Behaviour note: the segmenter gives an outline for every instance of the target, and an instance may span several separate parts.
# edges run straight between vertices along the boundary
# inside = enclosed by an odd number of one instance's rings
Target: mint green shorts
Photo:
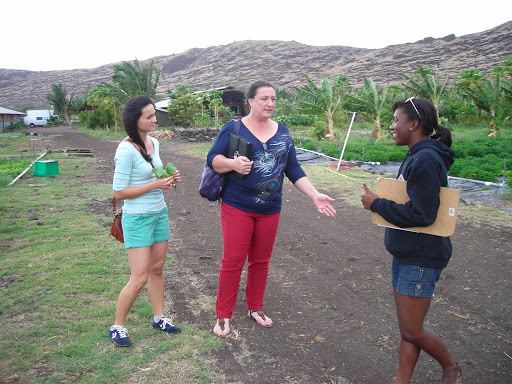
[[[161,212],[154,214],[138,214],[134,215],[126,214],[122,214],[122,224],[125,243],[124,242],[125,248],[149,247],[155,243],[166,241],[170,239],[170,230],[168,216],[168,209],[166,206]]]

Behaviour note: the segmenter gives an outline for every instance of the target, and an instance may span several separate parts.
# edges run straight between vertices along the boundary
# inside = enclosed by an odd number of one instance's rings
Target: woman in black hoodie
[[[461,369],[453,359],[440,337],[431,330],[423,326],[424,319],[429,308],[435,285],[442,271],[447,265],[452,253],[452,248],[450,238],[394,229],[385,228],[385,247],[393,255],[392,270],[392,283],[401,337],[398,369],[394,384],[402,384],[409,383],[421,349],[439,362],[443,368],[442,384],[459,384],[462,376]],[[447,173],[454,160],[453,155],[451,133],[447,128],[439,126],[436,110],[432,103],[425,99],[411,98],[407,100],[396,101],[393,105],[394,121],[390,128],[396,144],[400,146],[407,145],[409,150],[399,170],[397,179],[407,181],[407,192],[411,201],[404,204],[397,204],[384,198],[380,198],[365,186],[361,199],[364,208],[377,213],[390,223],[401,228],[429,226],[435,221],[440,202],[439,196],[441,187],[447,187]]]

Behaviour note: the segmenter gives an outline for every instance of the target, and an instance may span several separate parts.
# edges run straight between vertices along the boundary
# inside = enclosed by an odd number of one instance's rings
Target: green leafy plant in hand
[[[156,176],[158,178],[167,178],[172,176],[177,169],[173,163],[167,163],[166,168],[161,167],[157,167],[153,168],[153,172]],[[177,187],[176,186],[174,182],[172,184],[175,189]]]

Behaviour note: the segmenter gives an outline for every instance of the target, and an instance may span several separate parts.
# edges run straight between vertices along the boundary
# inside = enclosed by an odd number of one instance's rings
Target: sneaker
[[[124,326],[120,327],[117,327],[111,326],[109,334],[112,341],[116,346],[123,347],[127,347],[131,346],[131,342],[128,336],[128,332],[126,328]]]
[[[153,328],[158,329],[171,334],[181,333],[181,329],[173,325],[170,319],[164,317],[158,322],[153,322]]]

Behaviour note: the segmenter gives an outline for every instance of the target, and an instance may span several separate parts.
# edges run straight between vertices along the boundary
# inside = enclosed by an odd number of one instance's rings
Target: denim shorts
[[[393,259],[392,266],[392,286],[396,288],[399,294],[415,297],[432,297],[434,292],[436,282],[439,280],[442,270],[443,269],[429,268],[412,265],[399,264],[394,257]]]
[[[168,216],[168,209],[166,206],[163,210],[155,214],[137,214],[133,215],[127,214],[122,214],[122,224],[125,243],[125,248],[149,247],[155,243],[166,241],[170,239],[170,230]]]

